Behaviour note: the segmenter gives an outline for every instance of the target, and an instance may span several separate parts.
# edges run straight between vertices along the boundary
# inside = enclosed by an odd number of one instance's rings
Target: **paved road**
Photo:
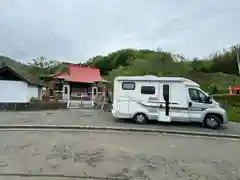
[[[96,132],[78,132],[72,133],[68,132],[20,132],[22,131],[6,132],[1,131],[0,134],[0,173],[14,173],[18,172],[47,174],[54,173],[69,175],[84,175],[102,177],[113,177],[124,178],[127,180],[139,179],[140,180],[155,180],[159,179],[164,180],[204,180],[208,179],[215,180],[239,180],[240,176],[240,158],[239,154],[240,144],[239,140],[207,139],[189,137],[165,136],[157,134],[150,134],[136,133],[130,134],[126,133]],[[26,180],[27,178],[12,178],[0,177],[1,180]],[[40,180],[40,178],[29,178],[31,180],[35,179]],[[49,178],[43,178],[41,179],[56,180]]]
[[[224,127],[219,130],[211,130],[202,128],[199,124],[189,124],[177,123],[171,124],[157,123],[153,123],[145,125],[137,125],[130,122],[123,121],[116,121],[109,112],[101,112],[97,110],[92,110],[83,109],[79,110],[63,110],[49,111],[27,112],[0,112],[0,124],[51,124],[58,125],[56,124],[67,125],[72,125],[70,124],[77,125],[104,125],[108,126],[133,127],[144,127],[160,129],[182,130],[195,131],[217,132],[226,133],[240,134],[240,124],[236,123],[230,122],[227,127]]]

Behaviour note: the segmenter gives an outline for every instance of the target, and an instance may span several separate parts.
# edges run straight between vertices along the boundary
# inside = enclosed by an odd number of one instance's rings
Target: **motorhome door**
[[[160,84],[160,102],[158,112],[158,121],[165,122],[171,122],[170,113],[170,85],[168,84]]]

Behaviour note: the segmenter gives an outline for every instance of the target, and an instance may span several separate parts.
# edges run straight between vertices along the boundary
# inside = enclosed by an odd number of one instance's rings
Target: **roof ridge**
[[[23,79],[30,84],[37,85],[41,85],[41,86],[45,84],[39,79],[39,78],[28,72],[23,70],[23,69],[16,68],[11,65],[7,64],[4,65],[4,66],[0,68],[1,69],[7,68],[11,71],[19,76]]]
[[[99,68],[95,67],[88,66],[86,65],[74,64],[70,64],[69,67],[83,68],[87,68],[91,69],[100,70]]]

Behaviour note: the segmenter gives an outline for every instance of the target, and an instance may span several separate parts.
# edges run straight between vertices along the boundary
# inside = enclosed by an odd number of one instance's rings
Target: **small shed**
[[[21,69],[14,68],[8,65],[3,65],[0,69],[0,90],[1,88],[0,95],[0,103],[24,103],[29,102],[32,98],[41,100],[42,95],[42,91],[43,83],[35,77],[27,72]]]

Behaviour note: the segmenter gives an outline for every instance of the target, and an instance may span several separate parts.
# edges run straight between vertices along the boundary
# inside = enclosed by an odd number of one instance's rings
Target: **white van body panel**
[[[198,122],[203,121],[204,117],[207,113],[219,113],[226,119],[223,121],[227,121],[226,112],[215,103],[210,104],[196,103],[192,102],[189,93],[189,89],[197,89],[201,91],[198,84],[188,79],[180,77],[158,77],[149,75],[147,76],[127,76],[117,77],[114,82],[113,105],[112,113],[114,117],[119,118],[132,118],[139,113],[143,113],[147,116],[149,120],[168,121],[180,121],[185,122],[194,121]],[[169,85],[169,99],[170,105],[169,118],[170,119],[166,120],[165,109],[165,102],[162,91],[164,84]],[[152,86],[156,89],[154,94],[142,94],[141,91],[142,86]],[[127,83],[134,84],[134,88],[130,90],[124,90],[122,86]],[[193,107],[189,107],[189,102],[193,103]]]

